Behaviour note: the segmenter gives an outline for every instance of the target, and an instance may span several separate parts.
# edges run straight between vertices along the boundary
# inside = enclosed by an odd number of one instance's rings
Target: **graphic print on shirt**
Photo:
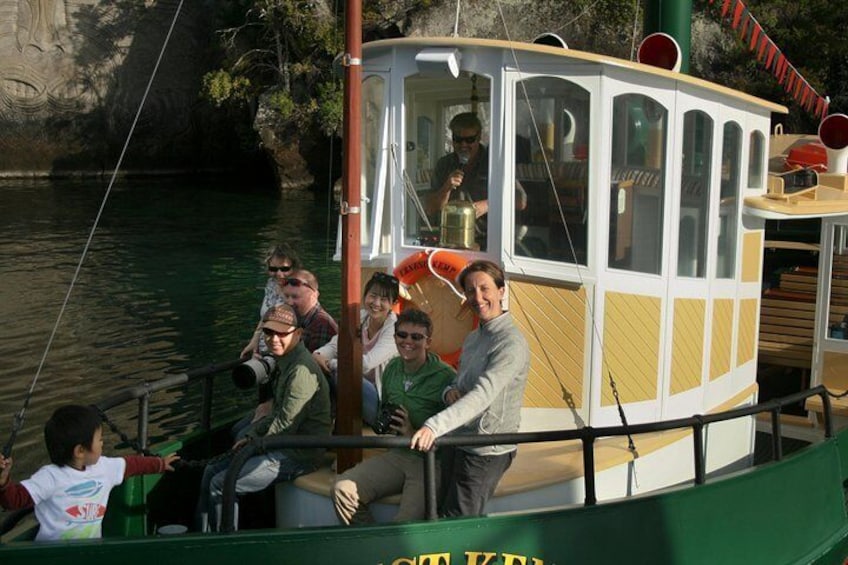
[[[66,539],[73,538],[90,537],[90,529],[101,522],[106,512],[105,498],[101,495],[104,488],[103,482],[95,480],[88,480],[65,489],[64,495],[74,503],[64,508],[65,517],[69,528],[62,537]]]

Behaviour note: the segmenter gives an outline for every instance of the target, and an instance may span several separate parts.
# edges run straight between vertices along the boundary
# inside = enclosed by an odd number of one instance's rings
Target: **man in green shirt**
[[[432,321],[426,313],[413,309],[403,311],[398,317],[395,327],[395,340],[399,355],[390,361],[382,376],[381,405],[390,404],[398,405],[390,428],[393,433],[410,437],[430,417],[445,408],[443,393],[455,378],[455,371],[430,351],[432,328]],[[421,520],[425,514],[424,497],[423,462],[421,454],[406,448],[397,448],[367,459],[339,477],[333,487],[333,499],[336,512],[341,522],[347,525],[374,521],[367,507],[369,503],[393,494],[402,493],[399,509],[393,521]]]

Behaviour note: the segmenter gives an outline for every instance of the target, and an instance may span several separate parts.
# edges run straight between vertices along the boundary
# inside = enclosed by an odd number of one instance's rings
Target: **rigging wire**
[[[333,177],[334,149],[336,135],[330,134],[329,163],[327,181],[327,195],[326,204],[327,212],[326,216],[325,253],[325,260],[329,261],[332,257],[335,251],[335,245],[331,240],[331,228],[334,214],[332,213],[333,209],[334,190]],[[334,30],[335,39],[339,39],[339,12],[339,0],[334,1],[334,15],[333,19],[335,23]],[[335,84],[339,84],[338,79]]]
[[[458,37],[458,30],[460,15],[460,6],[461,0],[457,0],[456,3],[455,21],[453,30],[452,37]]]
[[[13,427],[8,442],[3,446],[2,453],[4,457],[9,457],[18,433],[22,429],[26,412],[55,337],[92,242],[95,233],[127,151],[141,114],[164,55],[185,0],[180,0],[177,6],[169,28],[142,97],[119,157],[113,171],[105,193],[65,296],[34,376],[20,411],[14,418]]]
[[[633,9],[634,17],[632,34],[631,39],[630,60],[634,61],[636,57],[636,38],[638,26],[638,16],[639,12],[640,4],[639,0],[634,0]]]
[[[583,11],[564,24],[554,30],[555,32],[559,32],[565,29],[588,14],[601,0],[595,0],[593,3],[583,9]]]
[[[540,147],[544,146],[537,120],[532,108],[520,64],[512,42],[500,0],[496,0],[497,9],[500,16],[507,42],[510,44],[510,51],[518,76],[518,83],[521,88],[523,100],[527,105],[528,111],[536,140]],[[576,272],[582,287],[586,288],[586,283],[582,274],[581,267],[577,262],[577,256],[571,233],[568,226],[560,197],[556,190],[552,172],[547,154],[543,150],[541,154],[548,181],[551,188],[559,218],[564,228],[570,252],[575,262]],[[627,419],[619,398],[617,387],[610,368],[605,366],[612,394],[618,408],[619,416],[624,427],[628,426]],[[597,324],[593,302],[587,295],[586,304],[588,309],[594,336],[598,344],[604,344]],[[632,436],[628,433],[628,449],[638,458],[638,454]],[[606,361],[602,360],[603,365],[607,365]]]

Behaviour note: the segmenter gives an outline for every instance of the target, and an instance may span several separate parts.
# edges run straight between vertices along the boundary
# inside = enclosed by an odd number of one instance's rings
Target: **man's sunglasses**
[[[410,338],[414,341],[419,342],[426,338],[427,336],[421,333],[413,332],[413,333],[402,331],[395,331],[395,337],[399,339],[405,339]]]
[[[263,328],[262,331],[265,337],[269,339],[273,338],[275,336],[281,338],[288,336],[296,331],[296,328],[291,330],[287,332],[279,332],[269,328]]]
[[[288,286],[297,287],[304,286],[310,289],[314,290],[314,288],[308,283],[300,279],[294,278],[285,278],[283,286]]]
[[[267,267],[268,271],[272,273],[276,273],[280,271],[284,273],[290,272],[292,270],[292,266],[290,265],[276,266],[267,265],[269,266]]]
[[[453,143],[462,143],[471,144],[475,143],[478,139],[479,135],[465,136],[454,135],[452,137]]]

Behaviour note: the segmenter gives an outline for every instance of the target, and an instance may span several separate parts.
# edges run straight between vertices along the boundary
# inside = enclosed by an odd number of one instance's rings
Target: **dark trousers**
[[[484,456],[477,455],[455,448],[443,449],[441,455],[442,481],[444,492],[438,514],[443,517],[462,516],[478,516],[482,514],[486,503],[493,493],[502,476],[510,466],[515,456],[515,451],[500,455]]]

